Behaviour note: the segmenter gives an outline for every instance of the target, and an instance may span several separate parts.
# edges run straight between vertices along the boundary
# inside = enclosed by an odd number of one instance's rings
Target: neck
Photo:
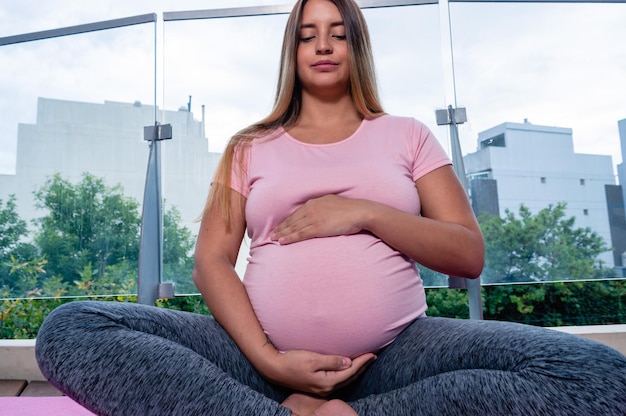
[[[303,91],[301,112],[298,120],[298,124],[318,124],[327,125],[336,122],[342,123],[353,120],[358,120],[362,119],[355,107],[351,97],[347,94],[342,95],[334,98],[314,96],[307,94]]]

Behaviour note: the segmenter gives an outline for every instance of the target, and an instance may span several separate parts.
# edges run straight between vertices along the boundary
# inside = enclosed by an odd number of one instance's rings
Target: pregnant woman
[[[194,280],[214,316],[210,317],[132,304],[81,302],[64,305],[49,315],[38,336],[36,351],[41,369],[52,384],[99,415],[347,415],[626,415],[626,357],[603,345],[555,331],[509,323],[430,318],[416,262],[443,273],[474,278],[482,272],[484,253],[482,234],[448,157],[430,131],[417,120],[385,114],[378,100],[368,30],[358,5],[352,0],[300,0],[295,5],[286,26],[275,106],[270,115],[236,134],[229,143],[215,177],[203,216],[196,247]],[[243,281],[233,267],[246,229],[251,239],[250,256]]]

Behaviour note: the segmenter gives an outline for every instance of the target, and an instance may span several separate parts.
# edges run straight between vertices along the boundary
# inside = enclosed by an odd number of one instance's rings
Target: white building
[[[618,128],[620,139],[622,161],[623,162],[617,165],[617,169],[619,182],[622,187],[624,202],[624,206],[626,206],[626,189],[624,189],[626,186],[626,119],[621,119],[623,120],[618,121]]]
[[[51,175],[57,173],[74,183],[78,182],[86,171],[104,179],[108,187],[120,184],[124,189],[124,194],[142,203],[150,144],[143,139],[143,127],[154,125],[155,107],[135,103],[105,102],[101,104],[38,98],[36,124],[19,124],[16,169],[15,175],[0,175],[0,199],[6,201],[11,194],[16,194],[18,214],[28,222],[45,214],[34,206],[33,191],[39,189]],[[185,111],[158,111],[161,122],[172,124],[173,139],[161,141],[162,179],[162,189],[166,207],[176,206],[180,212],[185,226],[196,232],[199,225],[195,221],[201,212],[220,154],[209,152],[202,121],[195,120],[192,113]]]
[[[611,156],[574,153],[572,131],[568,128],[551,127],[534,125],[526,121],[522,123],[505,123],[479,133],[477,151],[464,157],[465,167],[470,180],[480,178],[494,180],[498,188],[491,197],[496,198],[500,217],[507,209],[517,214],[522,203],[534,213],[558,202],[567,202],[567,217],[576,217],[576,227],[589,227],[600,235],[609,247],[611,246],[611,229],[609,223],[605,185],[615,185]],[[614,266],[613,254],[609,251],[600,255],[599,259],[608,267]]]

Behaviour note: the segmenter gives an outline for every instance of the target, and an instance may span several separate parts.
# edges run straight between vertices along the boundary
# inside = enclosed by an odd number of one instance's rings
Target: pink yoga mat
[[[68,397],[64,396],[57,397],[0,397],[0,415],[5,416],[93,416],[95,415]]]

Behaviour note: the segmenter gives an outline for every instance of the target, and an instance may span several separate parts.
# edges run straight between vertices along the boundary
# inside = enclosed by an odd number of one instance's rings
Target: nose
[[[328,38],[329,37],[322,36],[318,36],[318,41],[316,46],[316,50],[317,54],[324,55],[325,55],[329,54],[333,52],[331,44]]]

